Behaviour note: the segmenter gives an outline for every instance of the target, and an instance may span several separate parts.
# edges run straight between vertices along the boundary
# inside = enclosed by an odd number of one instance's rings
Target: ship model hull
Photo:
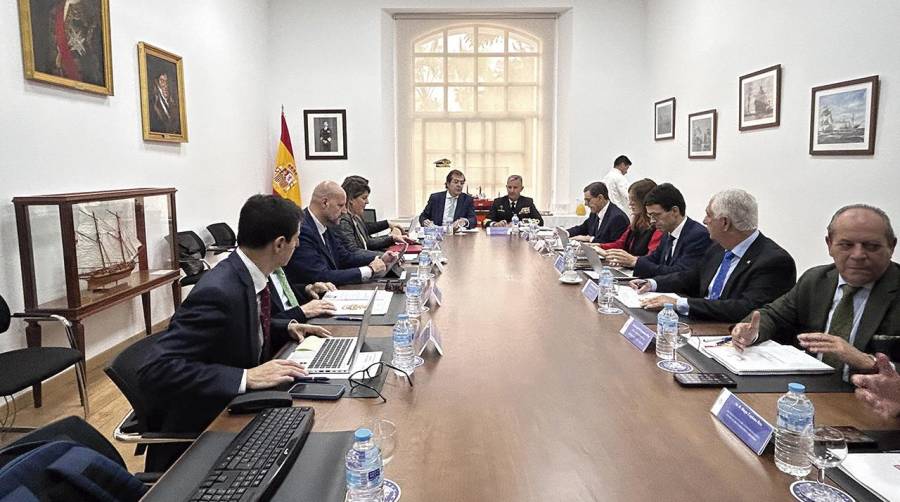
[[[118,263],[107,267],[94,270],[90,272],[79,274],[80,278],[86,280],[88,289],[93,291],[111,289],[109,285],[127,277],[132,273],[136,265],[134,261]]]

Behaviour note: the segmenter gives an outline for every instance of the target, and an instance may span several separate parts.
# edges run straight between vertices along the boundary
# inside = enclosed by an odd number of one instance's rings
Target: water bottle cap
[[[805,393],[805,387],[803,384],[799,383],[789,383],[788,385],[788,389],[790,392],[801,393]]]
[[[356,430],[354,436],[356,441],[367,441],[372,438],[372,433],[369,429],[365,428],[361,428]]]
[[[402,313],[398,314],[398,320],[408,320],[408,314],[406,313]]]
[[[670,309],[674,308],[674,305],[670,303],[665,303],[664,306],[664,308]]]

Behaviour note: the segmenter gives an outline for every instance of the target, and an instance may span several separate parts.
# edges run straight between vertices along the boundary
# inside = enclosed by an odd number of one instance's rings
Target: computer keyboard
[[[271,496],[289,470],[304,444],[314,421],[314,410],[308,406],[288,408],[274,408],[263,410],[246,426],[219,457],[199,487],[189,500],[193,502],[250,501],[265,500]]]
[[[341,338],[327,338],[307,368],[311,373],[316,373],[339,368],[346,355],[349,348],[355,339],[343,337]]]

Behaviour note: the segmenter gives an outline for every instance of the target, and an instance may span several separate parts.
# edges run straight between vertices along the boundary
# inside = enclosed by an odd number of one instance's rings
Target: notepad
[[[705,347],[705,352],[730,371],[738,375],[778,375],[801,374],[824,374],[834,372],[834,368],[811,356],[805,352],[792,346],[782,345],[770,340],[762,344],[749,347],[742,352],[738,352],[735,348],[729,345],[714,347]]]
[[[308,336],[295,348],[295,352],[314,352],[319,350],[324,343],[325,339],[317,336]]]
[[[853,453],[848,455],[839,468],[851,478],[884,501],[888,502],[900,500],[900,453]]]
[[[335,315],[356,315],[363,316],[373,293],[376,294],[372,309],[372,315],[386,315],[393,295],[393,292],[380,290],[376,292],[373,290],[339,290],[326,293],[323,299],[327,300],[335,306]]]
[[[676,295],[668,293],[662,293],[650,292],[642,294],[638,294],[637,291],[630,286],[625,285],[618,288],[617,295],[618,300],[624,305],[629,308],[641,308],[641,300],[650,299],[661,296],[669,296],[679,298],[681,298]]]

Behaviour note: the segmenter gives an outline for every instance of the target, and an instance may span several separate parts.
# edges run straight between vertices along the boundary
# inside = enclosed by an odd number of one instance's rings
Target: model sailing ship
[[[100,218],[95,211],[79,208],[80,212],[84,217],[79,219],[77,247],[79,278],[86,280],[88,289],[95,291],[110,289],[117,287],[114,283],[129,276],[136,266],[141,244],[130,228],[123,229],[123,222],[119,212],[104,209],[111,217],[102,213]]]

